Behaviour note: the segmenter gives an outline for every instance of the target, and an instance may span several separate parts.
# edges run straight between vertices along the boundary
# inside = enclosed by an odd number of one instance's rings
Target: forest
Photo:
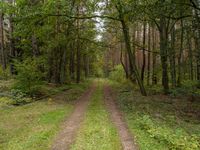
[[[0,149],[5,150],[99,150],[200,150],[200,0],[0,0]]]

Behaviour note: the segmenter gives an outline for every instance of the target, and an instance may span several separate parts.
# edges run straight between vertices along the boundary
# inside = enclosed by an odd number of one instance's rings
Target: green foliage
[[[103,69],[103,58],[99,56],[95,56],[97,57],[95,58],[96,57],[92,58],[96,60],[95,61],[92,65],[92,69],[91,67],[92,71],[92,73],[94,77],[96,77],[100,78],[104,77],[104,73],[102,67]]]
[[[33,101],[31,98],[27,97],[27,95],[19,90],[14,90],[14,89],[10,91],[12,92],[8,95],[0,98],[0,106],[4,106],[15,105],[21,105],[29,103]]]
[[[1,95],[7,94],[8,90],[9,92],[12,86],[13,86],[14,80],[0,80],[0,90],[1,94],[0,92]]]
[[[114,70],[111,72],[109,77],[110,79],[121,83],[125,81],[125,75],[122,65],[119,65],[115,66]]]
[[[93,69],[93,73],[94,77],[100,78],[103,77],[103,72],[102,68],[98,67],[99,66],[94,65]]]
[[[0,80],[3,79],[3,80],[7,80],[11,77],[9,69],[9,67],[5,70],[4,71],[0,65]]]
[[[169,145],[169,148],[173,150],[198,150],[200,147],[197,136],[194,135],[190,136],[185,132],[181,129],[172,130],[171,128],[163,126],[159,126],[156,124],[154,122],[148,115],[143,115],[145,116],[138,117],[136,121],[135,121],[141,129],[146,131],[152,139],[153,138],[157,139],[160,141],[164,142]]]
[[[170,95],[173,96],[184,96],[182,95],[187,96],[200,96],[200,92],[198,88],[198,82],[196,81],[187,80],[183,82],[181,87],[178,87],[170,90]]]
[[[157,94],[164,92],[163,91],[163,90],[162,86],[158,85],[153,85],[148,87],[147,88],[147,89],[150,95],[154,94],[152,95]]]
[[[200,129],[198,117],[197,113],[190,114],[187,112],[198,112],[199,109],[198,102],[196,102],[192,105],[188,106],[185,100],[188,98],[174,99],[173,98],[160,95],[158,96],[154,96],[142,97],[139,93],[127,90],[127,85],[117,85],[113,84],[118,94],[117,98],[119,103],[120,108],[122,109],[126,117],[127,122],[129,127],[132,132],[136,137],[136,140],[141,149],[142,150],[170,150],[168,149],[177,150],[198,150],[200,147],[199,143],[200,135]]]
[[[21,63],[19,62],[16,63],[16,67],[17,73],[16,79],[17,81],[14,86],[14,89],[21,90],[23,94],[24,93],[25,93],[31,96],[33,96],[38,93],[40,89],[42,84],[43,84],[42,79],[44,75],[44,74],[39,68],[40,62],[35,60],[27,59]]]
[[[20,90],[14,89],[12,89],[11,92],[11,97],[13,101],[13,103],[11,104],[15,105],[19,105],[28,103],[32,102],[32,99],[28,97],[27,96],[27,95]]]
[[[13,104],[13,100],[7,97],[0,97],[0,108],[2,106],[9,105]]]

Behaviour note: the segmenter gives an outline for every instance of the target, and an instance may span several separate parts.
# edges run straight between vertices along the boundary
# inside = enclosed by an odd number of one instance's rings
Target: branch
[[[192,3],[192,7],[194,7],[196,9],[200,10],[200,9],[195,3],[193,0],[190,0],[191,5]]]
[[[188,6],[191,7],[200,11],[200,8],[194,2],[193,0],[190,0],[190,3],[184,3],[184,2],[183,3],[174,3],[174,4],[178,4],[178,5],[185,5],[185,6]],[[191,4],[190,4],[191,3]]]
[[[193,15],[187,15],[183,16],[175,17],[165,15],[161,15],[164,17],[168,19],[178,20],[186,18],[193,17]]]
[[[84,16],[70,16],[66,14],[34,14],[36,15],[26,16],[19,19],[14,20],[16,21],[20,21],[26,19],[33,19],[33,17],[41,17],[42,20],[49,17],[66,17],[70,19],[81,19],[79,20],[86,19],[100,18],[103,19],[109,19],[117,21],[120,21],[118,18],[104,15],[100,15]]]
[[[48,16],[55,16],[62,17],[62,16],[72,19],[91,19],[95,18],[108,19],[120,21],[119,19],[114,17],[108,16],[99,15],[87,16],[70,16],[63,14],[48,14]]]

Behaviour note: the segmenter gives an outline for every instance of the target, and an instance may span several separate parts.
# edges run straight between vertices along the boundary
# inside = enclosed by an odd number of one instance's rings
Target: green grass
[[[79,90],[83,91],[86,88],[91,84],[91,80],[87,80],[77,85],[76,83],[65,84],[63,85],[47,84],[42,86],[41,91],[43,95],[51,95],[67,90],[72,90],[70,89],[75,90],[81,91]]]
[[[22,106],[4,105],[0,106],[0,149],[3,150],[45,150],[50,149],[50,147],[56,134],[58,133],[60,125],[64,119],[70,114],[73,109],[73,105],[68,102],[77,99],[89,84],[87,83],[82,85],[78,86],[73,85],[70,90],[66,91],[65,94],[54,98],[39,101]]]
[[[110,120],[109,115],[105,108],[103,100],[102,80],[98,80],[100,81],[97,81],[99,86],[98,87],[96,91],[92,97],[92,99],[89,105],[88,111],[87,111],[84,122],[79,132],[77,139],[75,143],[72,147],[71,150],[120,150],[121,146],[119,138],[116,129]]]
[[[198,113],[194,113],[200,108],[199,102],[193,102],[192,104],[186,99],[175,99],[165,96],[160,95],[154,96],[143,97],[137,92],[133,91],[132,87],[119,84],[113,84],[115,89],[118,94],[118,102],[122,111],[124,112],[129,127],[132,133],[136,136],[136,140],[141,150],[192,150],[196,150],[200,149],[200,122],[198,118]]]

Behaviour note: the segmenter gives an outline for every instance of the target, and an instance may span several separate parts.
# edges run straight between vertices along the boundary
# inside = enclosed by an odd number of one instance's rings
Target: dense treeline
[[[18,64],[24,64],[24,71],[26,66],[35,64],[36,70],[34,71],[43,73],[42,79],[53,83],[59,83],[59,84],[68,82],[72,80],[79,83],[82,77],[88,77],[93,70],[92,62],[96,61],[95,44],[89,41],[95,40],[96,34],[94,20],[87,20],[72,18],[69,16],[74,16],[78,17],[86,13],[89,14],[94,11],[89,1],[88,2],[76,1],[56,1],[52,0],[46,1],[19,0],[15,1],[11,0],[12,1],[4,1],[1,5],[1,58],[2,69],[5,71],[8,67],[10,69],[10,73],[14,75],[16,74],[20,74],[23,69],[18,70]],[[36,63],[30,63],[34,61]]]
[[[115,52],[118,48],[118,54],[122,56],[116,64],[121,63],[126,73],[126,77],[130,79],[133,82],[137,81],[140,86],[141,92],[146,95],[145,89],[143,88],[143,84],[148,85],[156,85],[161,83],[164,89],[165,93],[169,93],[171,88],[181,87],[184,81],[190,80],[189,84],[195,83],[195,86],[199,87],[199,79],[200,75],[199,68],[200,61],[199,38],[200,33],[199,26],[199,1],[195,0],[190,1],[184,0],[185,1],[179,0],[174,1],[166,0],[157,1],[151,0],[145,1],[113,1],[107,6],[108,12],[113,12],[113,15],[118,22],[118,25],[113,25],[113,21],[107,22],[107,33],[109,36],[107,41],[112,45],[111,49]]]
[[[200,83],[200,2],[197,0],[145,0],[124,0],[88,0],[84,1],[78,0],[42,0],[5,0],[0,3],[1,8],[0,13],[0,31],[1,61],[3,73],[10,72],[10,74],[19,76],[20,78],[27,77],[27,80],[41,80],[60,84],[72,81],[79,83],[82,78],[92,75],[101,76],[103,71],[107,76],[111,70],[109,61],[114,61],[113,67],[117,64],[121,63],[128,79],[132,82],[138,84],[143,95],[147,95],[145,85],[151,85],[162,84],[165,93],[168,93],[171,88],[181,87],[183,82],[186,80],[194,81],[197,88]],[[102,51],[104,50],[106,54],[105,59],[102,59]],[[96,25],[100,22],[103,27]],[[113,55],[111,59],[109,55]]]

